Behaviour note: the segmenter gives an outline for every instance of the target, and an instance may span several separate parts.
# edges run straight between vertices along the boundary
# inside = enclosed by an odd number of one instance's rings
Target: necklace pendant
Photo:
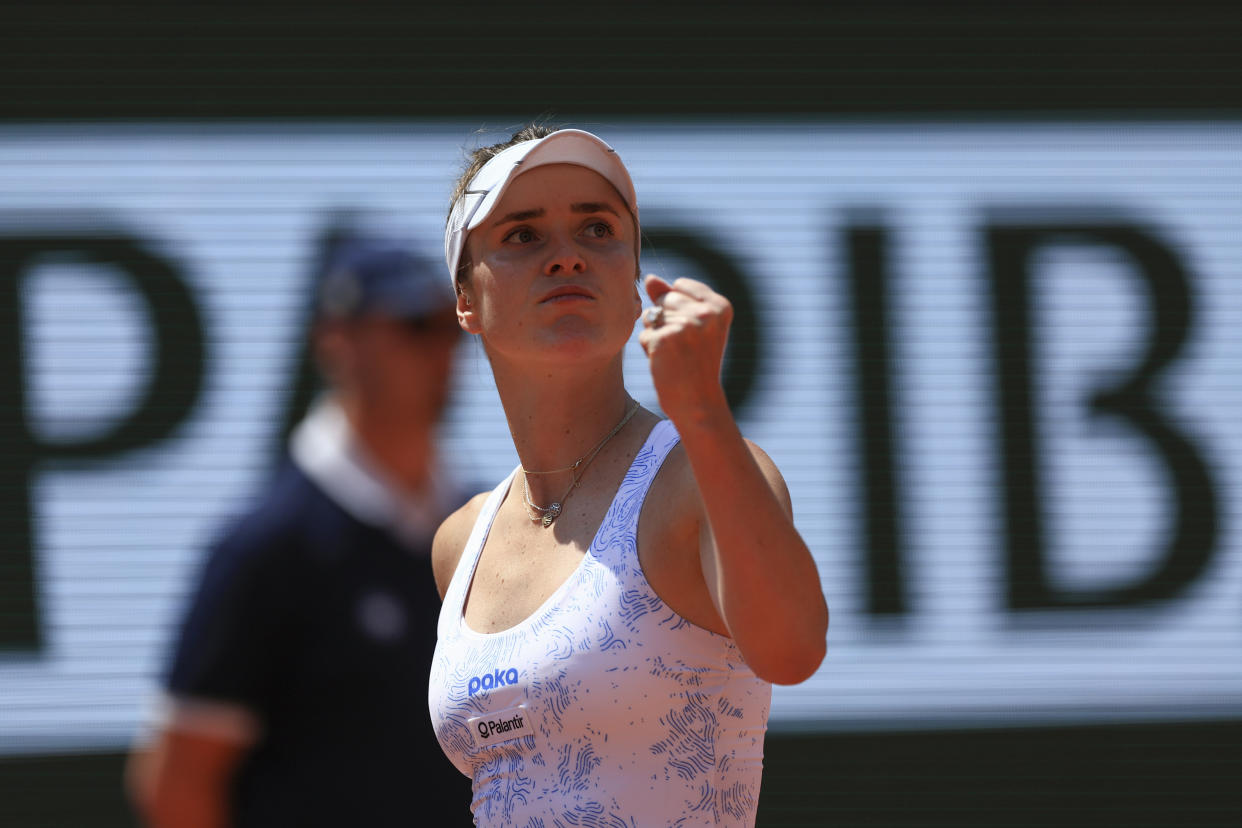
[[[553,503],[548,507],[546,512],[542,518],[542,524],[545,528],[549,527],[556,518],[561,514],[561,503]]]

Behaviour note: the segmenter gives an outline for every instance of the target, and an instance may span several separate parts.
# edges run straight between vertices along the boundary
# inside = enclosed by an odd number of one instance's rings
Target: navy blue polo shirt
[[[286,463],[261,503],[213,546],[181,632],[166,686],[173,698],[210,700],[240,706],[255,714],[261,724],[259,736],[235,777],[233,818],[236,828],[451,825],[470,825],[470,781],[454,769],[439,748],[428,716],[427,690],[440,603],[431,570],[429,548],[412,549],[381,527],[360,521],[330,498],[293,462]]]

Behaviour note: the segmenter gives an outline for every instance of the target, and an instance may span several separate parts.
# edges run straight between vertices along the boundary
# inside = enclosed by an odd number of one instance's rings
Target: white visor
[[[614,186],[637,221],[638,215],[636,195],[630,175],[615,150],[590,132],[574,129],[563,129],[542,138],[523,142],[504,149],[488,161],[471,180],[465,191],[453,206],[445,229],[445,257],[454,287],[466,237],[490,215],[513,179],[525,171],[549,164],[575,164],[594,171],[602,176]]]

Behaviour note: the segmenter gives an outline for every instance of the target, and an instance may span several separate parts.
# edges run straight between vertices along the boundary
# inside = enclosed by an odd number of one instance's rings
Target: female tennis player
[[[479,495],[441,525],[432,559],[443,602],[430,687],[430,709],[441,746],[459,769],[474,780],[472,810],[478,826],[754,825],[772,683],[799,683],[816,671],[824,655],[828,613],[814,561],[792,522],[789,492],[770,457],[741,435],[726,402],[719,375],[731,316],[730,302],[699,281],[647,276],[642,285],[654,305],[644,314],[637,280],[640,244],[637,200],[629,173],[614,150],[590,132],[529,127],[500,145],[477,150],[454,195],[446,230],[446,259],[458,296],[458,323],[483,342],[521,465],[491,492]],[[624,386],[621,355],[641,315],[641,339],[665,421],[636,404]]]

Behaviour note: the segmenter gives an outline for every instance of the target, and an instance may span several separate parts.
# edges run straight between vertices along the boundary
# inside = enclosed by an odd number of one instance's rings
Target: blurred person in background
[[[155,828],[173,828],[456,825],[470,824],[468,783],[441,754],[427,715],[426,694],[439,602],[430,562],[431,539],[441,520],[464,502],[466,496],[436,451],[435,432],[448,400],[453,353],[460,336],[453,295],[437,268],[395,243],[373,237],[346,237],[333,243],[320,268],[313,346],[328,389],[290,436],[288,455],[259,504],[212,547],[186,614],[165,680],[162,710],[153,733],[136,744],[127,769],[128,790],[140,814]]]

